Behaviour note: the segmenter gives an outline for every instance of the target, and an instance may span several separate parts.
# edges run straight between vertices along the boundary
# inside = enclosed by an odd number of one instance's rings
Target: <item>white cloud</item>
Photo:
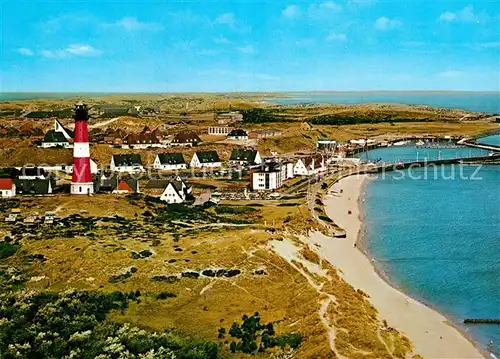
[[[331,16],[332,13],[336,13],[342,11],[342,6],[336,2],[330,1],[323,1],[325,2],[315,3],[311,4],[308,8],[308,16],[312,18],[323,18]]]
[[[34,56],[35,54],[31,49],[27,48],[18,48],[17,51],[20,54],[24,56]]]
[[[156,31],[162,29],[162,26],[156,23],[143,22],[139,21],[134,17],[124,17],[113,23],[104,23],[103,26],[106,27],[111,27],[120,28],[129,32],[147,30]]]
[[[403,23],[402,22],[401,20],[394,18],[396,19],[390,19],[386,17],[381,17],[376,20],[375,25],[374,25],[376,30],[385,31],[395,29],[401,27]]]
[[[68,46],[65,50],[67,52],[73,55],[78,56],[94,56],[98,55],[102,52],[90,45],[84,44],[73,44]]]
[[[454,70],[448,70],[438,73],[439,78],[440,77],[447,78],[456,78],[461,76],[464,74],[460,71]]]
[[[237,21],[235,16],[234,13],[225,13],[220,15],[216,18],[215,22],[219,24],[226,25],[232,28],[236,27]]]
[[[84,44],[72,44],[67,47],[63,49],[53,50],[42,50],[38,53],[43,57],[57,59],[72,57],[90,57],[99,55],[103,52],[99,50],[90,45]]]
[[[455,21],[460,22],[480,22],[480,15],[476,14],[474,10],[473,6],[465,6],[462,10],[455,12],[445,11],[439,16],[438,20],[444,22],[451,22]],[[481,16],[485,19],[487,17]]]
[[[253,45],[248,45],[241,47],[237,48],[238,51],[243,54],[255,54],[257,52]]]
[[[214,40],[215,43],[220,44],[230,44],[231,42],[230,40],[225,37],[221,37],[223,36],[216,38]]]
[[[343,41],[347,40],[347,38],[346,34],[340,33],[330,33],[326,38],[327,41]]]
[[[362,7],[370,6],[376,3],[378,1],[376,0],[348,0],[347,3],[348,5]]]
[[[292,18],[298,16],[300,13],[300,9],[298,6],[294,5],[289,5],[282,11],[282,15],[286,17]]]

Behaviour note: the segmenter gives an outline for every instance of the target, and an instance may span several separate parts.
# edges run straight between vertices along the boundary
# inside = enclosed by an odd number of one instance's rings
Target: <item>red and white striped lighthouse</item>
[[[92,194],[94,190],[91,174],[90,159],[90,153],[88,139],[88,127],[87,122],[89,118],[87,106],[80,102],[75,105],[75,114],[74,145],[73,166],[73,170],[71,186],[71,194],[78,194],[85,195]]]

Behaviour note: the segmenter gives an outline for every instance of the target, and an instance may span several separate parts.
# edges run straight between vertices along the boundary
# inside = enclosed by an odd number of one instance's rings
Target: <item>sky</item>
[[[242,0],[141,1],[1,0],[0,68],[1,91],[6,92],[220,92],[243,91],[315,91],[423,90],[500,91],[500,2],[496,0],[475,1],[421,0],[264,1]]]

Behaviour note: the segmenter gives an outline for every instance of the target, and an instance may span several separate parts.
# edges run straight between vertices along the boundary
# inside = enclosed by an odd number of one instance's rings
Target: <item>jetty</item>
[[[472,319],[468,318],[463,320],[464,324],[496,324],[500,325],[500,318],[485,318],[481,319],[481,318],[476,319]]]
[[[456,143],[456,144],[476,148],[496,152],[500,152],[500,146],[493,145],[489,144],[481,144],[469,139],[463,139]]]

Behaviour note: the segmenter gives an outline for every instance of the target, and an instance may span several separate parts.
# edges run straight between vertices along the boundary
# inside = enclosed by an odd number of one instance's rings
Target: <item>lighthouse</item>
[[[94,192],[93,184],[91,174],[89,145],[88,140],[88,127],[87,122],[89,118],[87,106],[80,102],[75,105],[75,117],[74,141],[73,164],[73,170],[71,186],[71,194],[80,195],[88,195]]]

